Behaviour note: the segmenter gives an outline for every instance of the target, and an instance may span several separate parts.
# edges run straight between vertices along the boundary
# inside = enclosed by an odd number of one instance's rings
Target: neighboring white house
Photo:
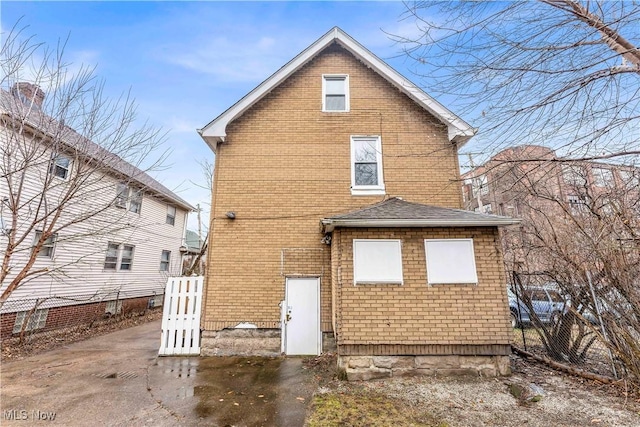
[[[53,234],[38,253],[31,271],[38,271],[12,293],[0,309],[0,333],[3,338],[22,330],[49,329],[71,324],[84,318],[161,304],[167,275],[180,273],[188,212],[195,208],[144,172],[42,112],[40,107],[45,96],[40,89],[32,85],[19,82],[10,93],[2,90],[0,111],[0,259],[8,252],[9,236],[27,235],[17,246],[8,269],[10,273],[0,285],[0,294],[26,264],[46,221],[40,221],[43,208],[55,212],[55,203],[65,203],[57,224],[69,224]],[[24,106],[30,110],[21,118],[16,112],[25,100],[36,101]],[[69,189],[75,185],[77,189],[69,196]]]

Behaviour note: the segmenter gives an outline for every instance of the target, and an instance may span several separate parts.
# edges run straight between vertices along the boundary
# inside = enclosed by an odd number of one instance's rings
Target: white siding
[[[71,225],[59,232],[53,259],[39,257],[33,266],[33,270],[48,269],[44,274],[31,278],[12,293],[9,301],[51,297],[66,297],[66,301],[58,299],[40,306],[65,305],[92,301],[138,297],[163,293],[168,274],[179,274],[181,257],[178,249],[182,246],[187,213],[185,209],[175,205],[177,210],[175,225],[166,224],[167,202],[149,194],[144,194],[140,214],[134,213],[122,208],[111,206],[91,219]],[[72,220],[98,206],[106,206],[115,199],[118,179],[109,175],[95,174],[74,198],[74,203],[64,210],[59,223]],[[103,270],[108,241],[135,245],[132,269],[128,271]],[[30,168],[25,183],[24,196],[37,199],[42,190],[42,178],[46,173],[50,154],[46,153],[40,165]],[[1,292],[27,261],[35,235],[33,230],[20,246],[12,261],[10,276],[0,290]],[[23,227],[33,221],[34,206],[33,202],[19,211]],[[169,272],[160,272],[160,262],[162,250],[171,250],[171,263]],[[49,191],[48,203],[55,204],[64,187],[64,182],[60,181],[60,190]],[[9,194],[8,181],[0,178],[0,200]],[[0,147],[6,148],[8,143],[6,129],[0,127]],[[8,238],[0,234],[0,256],[4,255]],[[2,308],[2,312],[15,311],[15,304],[8,303]],[[21,311],[29,308],[25,306],[20,306]],[[114,230],[114,223],[120,230]]]

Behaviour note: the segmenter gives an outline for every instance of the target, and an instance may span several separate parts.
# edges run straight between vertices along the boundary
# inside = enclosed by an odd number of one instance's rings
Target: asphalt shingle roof
[[[160,183],[142,170],[81,135],[73,129],[54,119],[37,108],[29,108],[9,92],[0,89],[0,112],[10,117],[14,115],[25,119],[26,124],[35,129],[46,134],[55,135],[71,149],[76,150],[91,158],[97,159],[116,173],[129,177],[140,184],[145,190],[149,190],[188,210],[195,210],[193,206]]]
[[[369,226],[376,227],[389,226],[428,227],[438,226],[442,227],[461,226],[495,226],[516,224],[520,220],[508,217],[485,214],[462,210],[434,206],[410,202],[394,197],[361,209],[323,219],[322,224],[331,231],[335,226],[349,226],[358,227]]]

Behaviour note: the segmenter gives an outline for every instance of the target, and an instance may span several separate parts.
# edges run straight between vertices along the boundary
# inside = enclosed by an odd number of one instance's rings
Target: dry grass
[[[398,399],[392,399],[387,396],[369,390],[361,390],[349,392],[333,392],[322,394],[317,394],[314,398],[310,415],[307,419],[306,426],[311,427],[338,426],[358,426],[381,427],[393,426],[438,427],[448,427],[446,423],[438,419],[423,408],[419,411],[415,408]]]

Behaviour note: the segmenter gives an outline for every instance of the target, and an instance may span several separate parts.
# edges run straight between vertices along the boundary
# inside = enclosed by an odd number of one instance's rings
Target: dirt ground
[[[488,378],[468,377],[446,378],[422,377],[398,378],[365,382],[347,382],[334,380],[320,384],[306,424],[310,427],[329,425],[351,425],[384,426],[388,425],[453,427],[474,426],[528,426],[532,427],[565,426],[591,426],[640,427],[640,400],[638,394],[625,389],[623,384],[605,386],[599,383],[569,376],[514,356],[511,363],[514,370],[512,377]],[[518,400],[510,391],[516,384],[526,391]],[[541,396],[529,401],[534,393],[526,394],[532,388]],[[321,369],[322,364],[318,363],[315,369]]]

